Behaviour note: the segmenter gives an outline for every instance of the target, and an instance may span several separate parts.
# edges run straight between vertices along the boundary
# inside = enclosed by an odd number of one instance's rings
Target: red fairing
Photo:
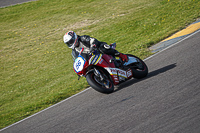
[[[89,63],[89,61],[86,61],[85,65],[84,66],[84,70],[83,68],[82,74],[85,75],[86,74]]]
[[[97,65],[103,67],[108,67],[115,68],[114,62],[110,62],[111,59],[113,59],[113,57],[109,55],[103,54],[102,59],[99,61]]]
[[[78,74],[79,75],[85,75],[86,74],[89,63],[89,61],[86,61],[84,65],[83,70],[77,73],[75,69],[74,68],[74,72]]]
[[[102,57],[102,58],[98,63],[97,65],[103,67],[103,68],[107,67],[111,68],[115,68],[114,62],[110,62],[111,59],[112,61],[113,57],[109,55],[105,55],[105,53]],[[116,85],[119,84],[119,80],[117,75],[110,75],[112,79],[114,84]]]

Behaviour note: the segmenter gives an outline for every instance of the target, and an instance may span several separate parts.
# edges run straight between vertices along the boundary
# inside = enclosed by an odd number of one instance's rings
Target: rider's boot
[[[127,62],[128,62],[128,58],[127,55],[123,54],[124,53],[119,53],[118,57],[121,58],[122,61]]]

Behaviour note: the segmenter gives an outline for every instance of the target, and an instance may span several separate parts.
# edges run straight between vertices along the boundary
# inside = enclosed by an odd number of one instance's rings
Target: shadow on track
[[[146,77],[142,79],[132,79],[123,83],[117,87],[117,89],[113,92],[116,92],[124,88],[132,85],[136,83],[147,79],[155,76],[165,72],[174,68],[177,66],[175,62],[174,64],[169,65],[159,69],[151,72],[149,73],[148,73],[147,77]]]

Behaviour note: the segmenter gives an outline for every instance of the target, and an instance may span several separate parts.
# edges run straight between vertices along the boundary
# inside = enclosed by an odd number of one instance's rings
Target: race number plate
[[[129,69],[127,71],[127,77],[128,79],[132,77],[133,76],[132,71],[133,70]]]
[[[83,70],[84,65],[85,63],[85,61],[80,55],[75,61],[73,66],[76,73],[78,73]]]

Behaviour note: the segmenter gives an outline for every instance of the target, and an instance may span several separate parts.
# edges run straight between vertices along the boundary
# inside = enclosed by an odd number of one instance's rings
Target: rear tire
[[[143,60],[142,60],[136,56],[128,54],[126,55],[132,57],[133,57],[137,59],[138,59],[138,63],[136,63],[129,65],[133,72],[133,77],[137,79],[140,79],[146,77],[148,73],[148,68],[146,64],[145,64]]]
[[[86,75],[86,79],[89,85],[94,89],[99,92],[107,94],[112,93],[114,90],[114,85],[110,77],[110,75],[108,75],[108,73],[104,70],[99,68],[97,69],[103,77],[103,80],[102,80],[97,76],[94,74],[94,71],[92,71]]]

